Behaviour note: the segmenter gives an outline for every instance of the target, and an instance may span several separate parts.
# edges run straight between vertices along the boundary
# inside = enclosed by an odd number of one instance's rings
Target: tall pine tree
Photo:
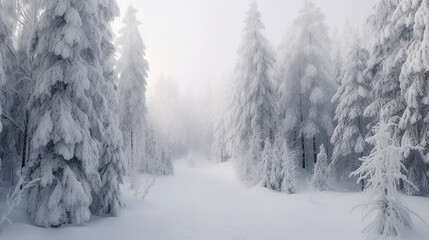
[[[425,0],[420,0],[411,4],[406,1],[402,1],[393,15],[393,19],[397,22],[396,27],[405,20],[407,25],[411,25],[413,31],[413,35],[407,50],[407,58],[401,70],[400,80],[401,94],[405,102],[406,106],[400,122],[399,127],[404,131],[402,141],[403,145],[409,144],[413,146],[420,146],[422,149],[417,150],[413,150],[406,161],[406,165],[408,170],[407,175],[408,180],[418,187],[417,189],[411,185],[405,182],[405,189],[408,194],[415,195],[425,192],[429,192],[429,179],[427,174],[429,174],[428,162],[425,163],[427,150],[421,150],[429,148],[429,44],[429,22],[427,21],[429,14],[429,1]]]
[[[239,173],[241,179],[255,185],[259,180],[258,168],[264,146],[264,140],[268,138],[273,142],[274,136],[275,121],[278,114],[276,102],[276,94],[274,90],[271,73],[275,60],[272,48],[267,40],[262,34],[264,27],[261,21],[261,14],[258,9],[256,2],[252,2],[245,21],[244,36],[239,51],[239,60],[236,70],[236,77],[233,89],[231,116],[231,123],[227,135],[230,140],[228,144],[231,151],[232,156],[236,161]]]
[[[98,26],[101,34],[100,53],[99,59],[103,78],[99,81],[98,86],[101,97],[97,97],[97,100],[93,101],[94,109],[96,109],[98,116],[102,121],[102,134],[98,135],[98,140],[102,145],[100,155],[100,162],[98,170],[101,178],[102,186],[99,192],[94,192],[93,201],[91,208],[92,213],[99,215],[106,214],[110,214],[117,215],[123,205],[121,198],[119,185],[123,182],[122,177],[125,173],[125,158],[122,147],[122,134],[119,129],[118,112],[117,76],[114,69],[115,61],[115,48],[112,42],[114,37],[110,24],[119,14],[119,8],[115,0],[100,0],[98,3]]]
[[[124,138],[124,150],[126,154],[128,162],[128,167],[130,174],[135,175],[139,170],[139,166],[145,159],[145,137],[147,129],[146,112],[147,114],[146,99],[147,72],[149,67],[145,57],[145,46],[139,31],[138,27],[141,23],[137,20],[136,15],[137,11],[134,7],[129,6],[123,20],[124,26],[120,31],[120,35],[117,41],[120,47],[120,52],[121,56],[118,62],[117,69],[120,75],[119,83],[120,103],[120,125]]]
[[[284,123],[282,127],[287,134],[290,143],[296,148],[301,148],[302,152],[302,167],[307,169],[308,159],[316,163],[317,157],[317,149],[322,143],[329,149],[329,138],[333,133],[332,115],[333,111],[330,102],[336,88],[334,68],[331,58],[331,42],[328,32],[328,28],[324,22],[324,17],[319,8],[311,0],[306,0],[298,18],[294,21],[294,28],[286,39],[284,56],[282,56],[278,73],[281,118],[282,117]]]
[[[28,209],[31,220],[35,225],[47,227],[52,226],[57,226],[68,223],[81,223],[89,219],[91,213],[89,208],[92,202],[92,193],[100,191],[101,183],[98,168],[102,143],[97,141],[97,135],[103,131],[102,120],[97,115],[100,111],[94,108],[97,103],[96,98],[104,98],[98,87],[103,78],[99,60],[101,37],[98,26],[97,0],[60,0],[43,2],[44,11],[36,27],[32,43],[32,53],[37,60],[35,74],[35,87],[30,99],[30,115],[31,151],[29,161],[26,170],[28,179],[41,178],[41,181],[32,188],[28,195]]]
[[[6,187],[15,184],[17,176],[16,173],[19,168],[19,158],[17,154],[19,151],[16,144],[18,140],[14,137],[19,133],[22,127],[17,120],[16,116],[19,110],[13,108],[13,98],[18,94],[14,92],[14,87],[16,83],[16,76],[17,64],[16,53],[13,44],[12,39],[14,28],[15,6],[13,2],[4,1],[0,3],[0,86],[1,90],[0,97],[0,115],[1,113],[0,128],[0,183],[2,182]]]
[[[334,119],[337,124],[332,135],[331,142],[334,147],[333,156],[333,161],[331,164],[331,170],[334,170],[333,174],[340,177],[342,182],[348,178],[351,172],[355,171],[359,167],[360,163],[359,158],[367,154],[367,147],[365,139],[368,132],[367,128],[368,122],[367,118],[363,116],[363,112],[368,105],[370,100],[370,84],[367,77],[364,73],[367,67],[368,53],[361,45],[358,34],[354,34],[353,39],[348,51],[339,77],[341,84],[331,102],[338,102]]]

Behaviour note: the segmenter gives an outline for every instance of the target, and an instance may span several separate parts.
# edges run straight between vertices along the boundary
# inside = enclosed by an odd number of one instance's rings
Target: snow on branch
[[[29,182],[26,182],[20,172],[22,170],[18,170],[17,174],[19,177],[18,183],[15,186],[14,190],[10,189],[9,190],[7,194],[5,208],[1,216],[0,223],[0,227],[4,225],[3,224],[7,222],[10,224],[12,223],[11,219],[9,217],[10,215],[16,208],[20,204],[24,194],[27,189],[33,187],[39,180],[40,182],[40,178],[37,178]]]
[[[134,195],[137,199],[142,200],[149,194],[151,188],[155,185],[156,181],[156,177],[152,176],[144,183],[140,182],[135,189]],[[145,186],[143,188],[142,184],[143,185]]]

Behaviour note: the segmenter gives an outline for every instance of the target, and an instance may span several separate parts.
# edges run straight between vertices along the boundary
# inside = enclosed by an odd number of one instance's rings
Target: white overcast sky
[[[228,77],[234,68],[237,57],[236,53],[241,39],[244,22],[245,14],[249,6],[250,0],[118,0],[121,10],[121,18],[125,14],[127,6],[132,3],[138,11],[138,18],[142,23],[140,31],[147,48],[146,54],[150,65],[149,80],[149,88],[162,75],[170,77],[177,83],[182,91],[188,90],[193,91],[201,89],[211,81],[216,82]],[[303,0],[258,0],[258,4],[262,15],[262,19],[266,29],[265,35],[276,49],[280,43],[288,26],[292,23],[302,6]],[[342,27],[346,19],[353,25],[362,25],[365,19],[369,15],[376,0],[313,0],[320,6],[326,17],[326,22],[331,29]],[[117,19],[113,26],[116,32],[122,25],[121,19]]]

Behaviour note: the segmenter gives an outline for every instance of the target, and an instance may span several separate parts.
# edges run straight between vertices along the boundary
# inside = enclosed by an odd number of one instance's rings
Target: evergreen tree
[[[152,127],[148,127],[146,134],[146,148],[145,161],[141,162],[140,166],[139,168],[141,172],[148,174],[161,176],[164,175],[172,175],[174,172],[171,153],[164,143],[160,139],[160,138],[156,136],[155,132]]]
[[[403,145],[419,146],[423,149],[428,149],[429,145],[429,84],[427,83],[429,79],[429,45],[428,41],[429,37],[429,23],[427,19],[429,15],[429,2],[426,0],[421,0],[411,4],[406,1],[401,1],[393,16],[393,20],[397,22],[396,27],[405,20],[411,20],[411,24],[413,32],[413,36],[407,49],[407,58],[401,69],[400,81],[401,93],[406,105],[399,124],[400,129],[404,131],[401,141]],[[428,176],[429,170],[428,166],[429,162],[424,163],[425,155],[428,150],[413,150],[409,157],[405,162],[407,169],[407,178],[414,186],[405,183],[405,189],[408,195],[417,195],[429,191],[429,180]]]
[[[36,27],[32,43],[32,53],[37,61],[36,66],[34,90],[30,98],[30,117],[31,149],[29,161],[26,168],[27,177],[31,179],[42,178],[28,193],[28,209],[31,220],[35,225],[47,227],[71,223],[79,224],[89,219],[91,213],[89,209],[92,199],[92,193],[100,190],[101,183],[98,171],[101,143],[96,140],[97,131],[102,131],[101,122],[97,115],[99,109],[94,109],[94,97],[102,97],[97,87],[103,79],[99,62],[101,35],[98,28],[97,7],[97,0],[60,0],[43,2],[44,11]]]
[[[274,144],[271,151],[272,151],[272,155],[270,177],[270,183],[271,189],[277,191],[281,191],[282,186],[283,174],[283,170],[284,166],[283,161],[284,161],[283,156],[283,151],[285,151],[282,147],[283,139],[279,137],[280,135],[281,134],[277,134],[275,139]]]
[[[302,152],[302,167],[307,168],[309,158],[315,162],[317,159],[317,147],[323,144],[329,147],[328,137],[333,133],[332,114],[333,110],[331,107],[330,101],[336,88],[334,68],[331,58],[331,42],[328,32],[328,28],[324,22],[324,16],[321,12],[319,7],[309,0],[306,0],[298,18],[294,21],[294,29],[289,35],[285,44],[286,49],[279,68],[278,72],[281,118],[284,123],[283,130],[287,133],[288,139],[294,148],[301,148]]]
[[[368,71],[372,85],[372,102],[365,111],[365,116],[369,116],[372,122],[370,126],[374,126],[381,118],[402,117],[399,126],[400,130],[399,135],[403,144],[426,147],[424,130],[426,125],[424,118],[425,113],[424,86],[420,85],[423,81],[416,77],[420,74],[420,79],[425,79],[425,70],[421,68],[424,54],[420,53],[420,42],[424,42],[425,23],[418,17],[426,11],[426,3],[420,0],[412,3],[408,1],[398,1],[380,1],[373,16],[369,18],[369,25],[374,33],[383,32],[384,34],[374,34],[375,38],[373,40],[368,67]],[[407,169],[409,179],[414,185],[418,186],[418,190],[405,184],[405,188],[408,194],[418,194],[429,190],[429,181],[426,174],[428,167],[424,162],[425,151],[413,150],[404,163]]]
[[[264,28],[261,19],[261,15],[254,1],[251,5],[245,22],[244,35],[239,52],[239,62],[237,66],[237,73],[233,89],[231,116],[231,123],[227,133],[228,143],[232,156],[236,161],[240,178],[248,183],[255,184],[259,181],[257,171],[260,164],[262,151],[264,150],[264,139],[269,138],[272,142],[274,138],[273,133],[275,125],[275,119],[278,114],[276,103],[276,94],[274,90],[271,73],[274,62],[274,54],[271,47],[266,39],[261,32]]]
[[[115,0],[104,0],[98,2],[98,26],[101,34],[100,53],[100,62],[103,78],[97,85],[102,96],[95,101],[93,99],[94,108],[98,113],[98,118],[103,119],[102,130],[104,134],[100,134],[97,139],[102,145],[100,154],[101,156],[98,170],[101,178],[102,186],[99,192],[94,192],[93,201],[91,207],[92,213],[97,215],[108,214],[118,215],[120,208],[124,206],[121,199],[120,189],[119,185],[123,182],[122,177],[125,172],[125,158],[122,147],[122,134],[118,127],[118,97],[116,87],[117,78],[114,68],[115,60],[114,56],[115,48],[112,43],[114,35],[111,29],[110,24],[119,13],[119,8]]]
[[[15,56],[17,61],[16,80],[8,84],[8,103],[9,115],[13,120],[15,124],[11,125],[8,129],[5,138],[9,143],[9,149],[13,155],[18,167],[24,168],[28,160],[29,148],[28,144],[29,136],[29,117],[28,102],[33,88],[34,90],[34,60],[30,53],[29,48],[31,43],[32,35],[39,20],[39,17],[42,10],[42,0],[22,0],[16,2],[17,10],[15,21],[19,23],[16,27],[17,29],[17,48]]]
[[[273,149],[272,147],[269,139],[268,138],[265,142],[265,146],[263,151],[262,153],[261,170],[260,168],[261,176],[261,185],[266,188],[274,190],[271,183],[271,170],[273,163],[273,157],[274,159],[273,153]]]
[[[331,171],[335,169],[335,174],[341,176],[349,177],[350,173],[356,170],[360,164],[359,158],[366,154],[368,148],[364,140],[368,132],[366,128],[368,121],[363,115],[364,110],[368,106],[370,99],[370,88],[368,79],[364,74],[368,57],[368,52],[361,47],[359,37],[355,35],[346,57],[340,76],[341,84],[331,102],[338,102],[334,119],[337,124],[332,135],[331,142],[334,147],[333,156],[333,160],[330,167]]]
[[[229,155],[227,150],[226,141],[226,135],[225,137],[226,132],[225,121],[222,116],[219,115],[216,119],[214,123],[214,129],[213,140],[211,148],[211,158],[216,162],[224,162],[228,160],[230,156]]]
[[[402,50],[405,44],[410,37],[410,29],[402,26],[397,29],[395,25],[392,21],[393,14],[399,3],[399,0],[380,0],[376,6],[372,15],[368,18],[367,27],[370,33],[374,37],[370,42],[370,46],[368,65],[366,72],[371,83],[371,94],[372,100],[369,105],[365,110],[364,115],[370,118],[370,122],[369,128],[377,124],[382,114],[386,114],[388,118],[400,115],[404,108],[404,103],[400,95],[399,75],[406,56],[405,51]],[[382,32],[385,34],[378,34]],[[383,113],[380,111],[384,109]]]
[[[148,64],[145,58],[145,46],[141,37],[138,27],[141,23],[137,20],[136,16],[137,10],[130,5],[123,20],[124,26],[120,31],[120,35],[117,41],[120,47],[120,52],[121,56],[118,62],[117,70],[120,75],[119,83],[120,101],[120,127],[124,137],[124,148],[128,161],[128,167],[129,171],[138,171],[137,167],[144,157],[145,150],[141,148],[145,145],[145,133],[147,125],[146,116],[147,111],[146,102],[146,92]]]
[[[155,83],[151,92],[152,94],[148,100],[149,109],[148,114],[150,123],[159,141],[165,144],[165,147],[172,151],[175,154],[186,154],[189,140],[187,136],[189,136],[188,129],[185,123],[185,119],[184,114],[180,108],[183,102],[176,82],[169,78],[162,76]]]
[[[282,150],[282,157],[281,155],[283,165],[282,166],[282,174],[281,191],[290,194],[292,194],[296,192],[296,177],[297,173],[296,154],[291,151],[290,150],[288,145],[286,141],[283,141]]]
[[[10,90],[7,88],[16,81],[15,75],[16,67],[16,61],[14,49],[11,37],[12,37],[12,25],[10,17],[6,12],[10,11],[6,2],[5,2],[0,4],[0,87],[2,90],[0,94],[0,115],[1,113],[0,125],[0,184],[4,184],[7,186],[14,184],[15,175],[18,168],[17,163],[17,159],[15,150],[14,139],[10,139],[11,133],[20,127],[15,121],[15,118],[11,116],[13,109],[10,108]]]
[[[314,174],[313,174],[311,182],[314,189],[321,191],[325,191],[329,189],[328,181],[329,177],[329,173],[328,160],[325,148],[322,144],[320,147],[320,151],[318,154],[317,158],[318,160],[315,165],[314,170]]]
[[[283,192],[290,194],[296,192],[295,182],[296,174],[296,168],[295,155],[289,150],[289,146],[282,136],[282,134],[276,134],[274,145],[271,144],[269,139],[266,140],[264,150],[262,154],[262,160],[260,164],[261,181],[261,185],[266,188],[276,191]]]
[[[362,164],[353,174],[359,177],[358,181],[367,180],[367,184],[365,190],[370,197],[366,215],[374,216],[371,222],[365,229],[368,233],[374,233],[382,235],[385,237],[401,235],[404,229],[412,226],[412,222],[408,210],[405,206],[398,192],[400,180],[408,182],[407,177],[403,174],[406,170],[403,162],[408,156],[414,147],[410,145],[405,145],[401,146],[400,142],[398,124],[398,116],[388,119],[383,116],[380,121],[374,129],[374,135],[365,140],[374,146],[369,156],[361,158]]]

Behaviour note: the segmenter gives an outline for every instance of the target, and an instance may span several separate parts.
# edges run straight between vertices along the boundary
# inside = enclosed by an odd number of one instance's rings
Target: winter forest
[[[429,0],[301,0],[176,1],[86,0],[0,0],[0,240],[103,239],[192,240],[369,239],[429,240]]]

